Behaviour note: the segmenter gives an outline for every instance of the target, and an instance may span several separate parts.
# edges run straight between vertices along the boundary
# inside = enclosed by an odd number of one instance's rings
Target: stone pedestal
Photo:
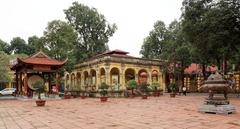
[[[234,113],[236,112],[236,108],[232,105],[231,104],[225,105],[214,105],[204,104],[200,106],[198,110],[200,112],[207,113],[222,114],[229,114]]]

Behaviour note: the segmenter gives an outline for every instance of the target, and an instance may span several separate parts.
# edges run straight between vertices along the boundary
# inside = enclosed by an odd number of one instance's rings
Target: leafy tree
[[[65,10],[64,11],[66,15],[66,18],[70,24],[78,34],[78,40],[74,46],[75,46],[74,53],[75,56],[77,61],[82,61],[82,60],[90,57],[98,53],[102,53],[108,49],[107,41],[108,43],[109,37],[111,37],[112,36],[116,29],[116,25],[114,24],[112,25],[107,23],[106,19],[103,15],[98,13],[97,9],[93,8],[89,8],[89,7],[84,5],[77,2],[73,2],[72,6]]]
[[[181,23],[175,20],[167,27],[165,25],[162,21],[157,21],[154,25],[154,29],[150,32],[148,37],[144,40],[144,42],[142,46],[142,50],[140,52],[143,56],[143,57],[151,59],[152,58],[165,60],[165,61],[162,68],[160,68],[164,71],[173,75],[176,75],[173,77],[180,77],[179,79],[183,80],[184,70],[190,63],[191,59],[190,53],[191,51],[191,47],[188,43],[183,37],[182,34],[182,30]]]
[[[15,37],[15,39],[14,37],[10,43],[11,44],[10,49],[11,53],[18,54],[25,54],[29,55],[32,54],[32,50],[33,51],[31,47],[28,46],[24,40],[25,39],[21,39],[20,37]]]
[[[222,63],[220,62],[225,62],[230,59],[234,57],[233,55],[239,55],[240,37],[240,20],[239,22],[240,14],[240,0],[217,0],[219,1],[211,0],[184,0],[183,5],[183,12],[182,17],[184,37],[189,41],[196,51],[195,51],[198,55],[196,60],[200,63],[204,65],[210,64],[212,63],[217,64],[219,68]],[[227,68],[223,68],[224,72],[226,72],[225,69]]]
[[[45,31],[44,32],[44,37],[47,50],[49,55],[54,58],[60,60],[62,60],[68,57],[69,53],[71,53],[73,50],[73,45],[76,43],[77,35],[71,26],[65,22],[58,20],[54,20],[50,22],[49,22],[47,27]]]
[[[5,52],[1,51],[0,52],[0,74],[1,72],[0,77],[0,81],[2,81],[6,82],[10,81],[10,78],[8,74],[9,68],[8,69],[9,63],[8,65],[9,61],[9,58],[7,54]]]
[[[74,45],[76,44],[77,38],[77,34],[69,24],[63,21],[58,20],[54,20],[50,22],[49,22],[47,27],[45,31],[44,32],[44,41],[45,49],[50,56],[56,59],[61,60],[66,60],[64,59],[68,58],[67,64],[65,64],[64,69],[70,72],[73,68],[76,62],[76,58],[73,53]]]
[[[2,51],[8,54],[10,54],[9,50],[9,46],[10,47],[8,43],[5,42],[0,39],[0,51]]]
[[[31,48],[32,52],[31,51],[32,54],[35,53],[41,49],[42,49],[46,48],[43,46],[45,45],[44,42],[44,38],[42,37],[40,38],[34,35],[34,36],[29,37],[28,40],[28,46]]]
[[[192,60],[191,53],[191,45],[183,38],[182,33],[182,29],[181,22],[174,20],[169,26],[168,28],[169,32],[169,38],[167,43],[165,46],[164,50],[161,55],[161,58],[167,61],[165,65],[166,69],[167,67],[168,72],[174,75],[174,78],[178,78],[178,80],[181,80],[183,86],[184,78],[184,69],[188,66],[189,66]]]
[[[147,59],[156,58],[160,58],[160,54],[165,50],[163,50],[167,40],[168,40],[168,35],[169,33],[163,21],[158,21],[154,24],[154,28],[144,40],[144,42],[141,49],[140,54],[142,54],[144,58],[149,58]]]

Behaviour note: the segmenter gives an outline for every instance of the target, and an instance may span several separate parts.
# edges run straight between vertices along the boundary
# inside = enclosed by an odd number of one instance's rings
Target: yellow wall
[[[160,88],[164,90],[165,92],[165,77],[160,71],[160,66],[148,66],[135,64],[117,63],[113,62],[109,63],[102,62],[104,63],[100,63],[89,66],[87,66],[76,69],[71,73],[65,73],[65,86],[69,85],[69,89],[71,90],[76,89],[84,89],[84,86],[86,83],[84,84],[84,73],[86,73],[87,72],[89,76],[88,77],[90,76],[90,71],[92,70],[96,71],[96,88],[97,90],[101,83],[101,78],[100,71],[102,67],[105,71],[105,73],[106,83],[111,86],[112,82],[111,81],[111,72],[110,72],[113,68],[117,68],[119,72],[118,76],[119,76],[120,89],[126,89],[127,85],[127,84],[125,81],[125,73],[127,69],[133,69],[135,73],[135,79],[138,83],[138,75],[140,70],[143,70],[147,72],[148,77],[147,81],[151,86],[152,80],[151,74],[153,71],[157,71],[158,73],[158,83],[160,84]],[[81,75],[80,78],[80,79],[77,78],[77,73]],[[89,81],[87,82],[90,86],[90,82]],[[71,77],[75,78],[74,79],[73,78],[71,82]],[[79,80],[81,81],[79,83],[78,79]],[[67,80],[67,76],[69,77]]]

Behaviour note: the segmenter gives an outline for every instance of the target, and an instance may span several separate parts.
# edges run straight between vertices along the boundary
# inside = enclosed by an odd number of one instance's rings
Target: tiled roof
[[[129,53],[129,52],[124,51],[117,49],[110,51],[105,54],[112,54],[116,53],[125,55]]]
[[[67,60],[63,61],[59,61],[55,59],[53,59],[48,56],[43,52],[40,50],[39,52],[33,55],[26,58],[17,58],[16,64],[15,62],[11,67],[11,70],[15,70],[15,69],[23,64],[39,65],[57,66],[61,66],[65,64]]]
[[[43,52],[40,50],[39,52],[29,57],[22,59],[18,58],[18,61],[28,64],[32,64],[43,65],[62,65],[67,61],[59,61],[55,59],[53,59],[48,56]]]
[[[115,56],[128,57],[133,57],[126,54],[130,53],[128,52],[117,49],[111,51],[107,51],[103,53],[97,55],[91,58],[91,59],[96,58],[102,56],[109,55],[112,56],[110,55]]]
[[[48,58],[40,58],[36,57],[38,58],[31,58],[21,59],[19,58],[18,60],[24,63],[29,64],[46,65],[62,65],[66,62],[64,61],[59,61],[54,59]]]
[[[193,63],[192,63],[189,67],[184,70],[185,75],[186,74],[190,74],[202,72],[202,69],[199,64]],[[207,66],[206,71],[210,72],[214,72],[217,71],[217,66]]]

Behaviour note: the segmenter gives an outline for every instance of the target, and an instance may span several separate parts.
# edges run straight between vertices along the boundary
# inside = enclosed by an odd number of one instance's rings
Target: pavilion
[[[40,51],[33,55],[26,58],[17,58],[17,59],[12,65],[11,70],[15,71],[16,80],[16,84],[17,94],[20,95],[28,96],[29,97],[33,95],[33,89],[31,85],[31,82],[35,81],[38,79],[43,80],[45,85],[45,89],[47,89],[50,93],[53,87],[57,93],[59,86],[60,77],[59,73],[60,68],[65,64],[67,60],[63,61],[59,61],[51,58],[44,53],[44,52],[40,50]],[[55,80],[54,85],[52,84],[51,80]]]
[[[75,65],[74,70],[70,73],[65,73],[65,85],[67,89],[72,90],[83,90],[87,88],[93,89],[97,90],[101,83],[104,82],[109,85],[111,89],[116,90],[123,90],[127,88],[128,81],[132,79],[136,80],[139,83],[142,79],[146,77],[147,82],[151,85],[154,81],[160,84],[160,89],[166,90],[165,81],[165,75],[161,72],[162,61],[159,60],[139,58],[128,55],[128,52],[120,50],[114,50],[112,51],[108,51],[104,53],[95,56],[81,63]]]

